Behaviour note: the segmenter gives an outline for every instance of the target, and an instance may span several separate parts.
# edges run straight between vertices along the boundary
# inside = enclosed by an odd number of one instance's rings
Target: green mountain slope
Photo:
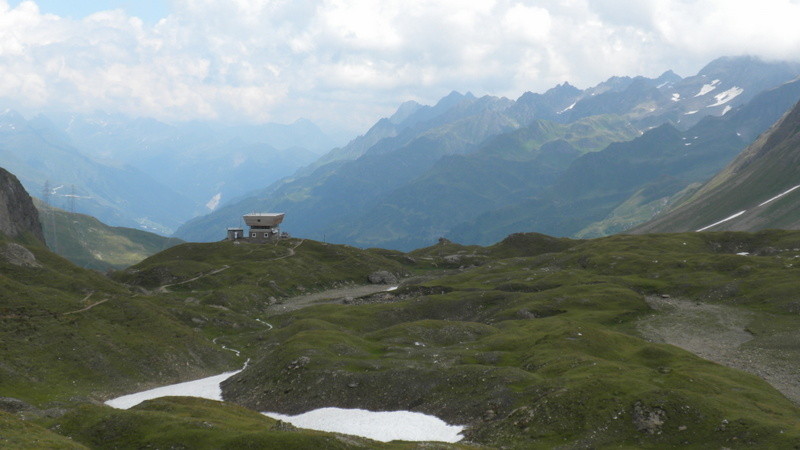
[[[181,323],[161,305],[133,294],[124,287],[92,271],[80,268],[40,246],[24,246],[4,238],[0,242],[0,300],[0,334],[2,338],[0,373],[2,393],[36,403],[75,396],[97,396],[99,392],[119,392],[137,383],[150,383],[154,380],[174,380],[194,377],[236,365],[228,354],[212,344],[201,334]]]
[[[685,231],[702,229],[723,230],[758,230],[767,228],[800,229],[800,208],[797,203],[797,191],[793,189],[800,184],[800,103],[753,144],[739,155],[734,161],[707,183],[691,197],[674,209],[635,230],[640,233],[658,231]]]
[[[632,141],[612,144],[602,151],[584,155],[577,159],[542,193],[509,206],[486,212],[475,219],[456,226],[445,237],[461,242],[491,243],[510,233],[531,230],[554,235],[591,237],[625,230],[650,218],[687,194],[690,186],[707,180],[720,170],[750,142],[782,116],[800,97],[800,81],[794,81],[760,94],[747,104],[721,117],[706,118],[684,132],[669,124],[648,131]]]
[[[416,179],[376,199],[355,220],[332,226],[326,233],[331,240],[349,242],[362,246],[383,246],[408,250],[428,244],[447,233],[451,228],[484,212],[515,203],[542,192],[581,154],[600,150],[613,142],[628,140],[641,134],[625,120],[615,116],[595,116],[567,124],[538,120],[525,127],[490,139],[473,152],[463,155],[452,155],[444,157]]]
[[[111,227],[88,215],[72,213],[36,202],[43,225],[44,233],[48,247],[53,251],[77,265],[85,268],[103,271],[111,269],[121,269],[137,263],[158,252],[183,242],[179,239],[166,237],[140,230],[122,227]]]

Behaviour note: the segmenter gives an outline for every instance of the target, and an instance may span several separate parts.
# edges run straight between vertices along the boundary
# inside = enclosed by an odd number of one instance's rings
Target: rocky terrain
[[[0,231],[8,237],[16,239],[22,239],[26,237],[33,237],[41,243],[45,241],[38,213],[30,196],[15,176],[4,169],[0,168]]]

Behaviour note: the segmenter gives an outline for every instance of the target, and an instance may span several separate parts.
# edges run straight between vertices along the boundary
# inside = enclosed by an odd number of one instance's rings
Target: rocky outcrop
[[[8,262],[15,265],[25,267],[41,267],[41,264],[36,259],[33,253],[21,245],[14,243],[8,243],[0,247],[0,257],[1,257]]]
[[[377,271],[372,273],[368,277],[368,279],[371,284],[397,284],[398,282],[397,277],[393,274],[387,271]]]
[[[27,232],[44,244],[45,241],[38,213],[31,198],[19,181],[14,175],[4,169],[0,168],[0,232],[11,238],[22,238]]]

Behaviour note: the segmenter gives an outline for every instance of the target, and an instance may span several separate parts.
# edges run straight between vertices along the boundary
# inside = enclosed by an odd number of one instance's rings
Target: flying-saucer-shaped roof
[[[247,226],[254,227],[263,227],[267,226],[272,227],[278,226],[284,220],[285,213],[252,213],[242,216]]]

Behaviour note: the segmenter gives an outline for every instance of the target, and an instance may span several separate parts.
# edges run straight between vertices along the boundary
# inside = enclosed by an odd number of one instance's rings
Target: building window
[[[256,237],[256,233],[251,233],[251,237],[255,238]]]

